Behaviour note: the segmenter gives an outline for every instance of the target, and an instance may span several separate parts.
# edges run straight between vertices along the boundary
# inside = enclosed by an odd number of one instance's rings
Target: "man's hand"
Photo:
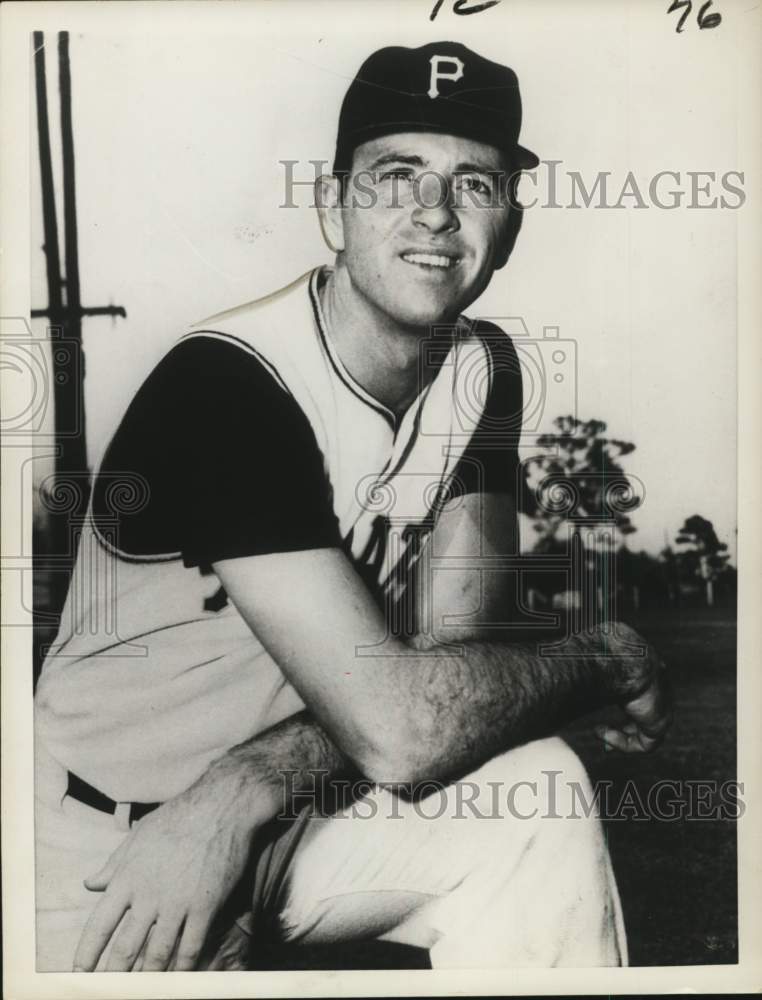
[[[614,698],[621,705],[628,719],[620,728],[603,725],[595,726],[595,733],[606,745],[627,753],[648,752],[656,748],[662,741],[672,721],[672,702],[665,665],[657,653],[633,629],[621,623],[616,623],[616,657],[612,659],[612,682]]]
[[[142,970],[193,970],[213,920],[243,873],[248,861],[253,832],[273,815],[272,805],[256,801],[256,782],[228,764],[224,767],[213,766],[189,789],[165,803],[138,823],[102,870],[85,881],[86,888],[104,893],[84,929],[74,960],[74,971],[94,971],[110,940],[112,944],[106,971],[130,971],[148,939],[143,955]]]

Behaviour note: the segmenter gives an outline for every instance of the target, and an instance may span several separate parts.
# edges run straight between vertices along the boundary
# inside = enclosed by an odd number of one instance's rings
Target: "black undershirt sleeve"
[[[455,470],[452,487],[452,495],[475,493],[506,493],[519,497],[521,469],[518,448],[522,425],[523,393],[521,370],[517,354],[510,338],[499,327],[481,320],[474,331],[481,339],[489,354],[491,373],[489,394],[479,423]]]
[[[111,443],[93,489],[94,522],[109,515],[107,489],[120,472],[141,475],[148,489],[148,500],[140,509],[119,515],[117,546],[128,556],[145,557],[180,554],[186,566],[205,566],[222,559],[340,545],[340,536],[322,456],[307,417],[264,362],[246,346],[219,336],[198,336],[181,341],[160,362],[137,393]]]

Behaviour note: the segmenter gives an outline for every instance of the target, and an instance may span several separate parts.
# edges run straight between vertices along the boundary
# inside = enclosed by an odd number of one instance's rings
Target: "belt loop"
[[[117,802],[114,814],[114,819],[117,829],[123,832],[129,832],[130,828],[130,824],[131,802]]]

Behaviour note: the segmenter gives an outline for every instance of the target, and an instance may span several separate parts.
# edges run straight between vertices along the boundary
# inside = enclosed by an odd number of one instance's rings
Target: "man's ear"
[[[337,253],[344,250],[343,208],[341,196],[341,187],[339,179],[333,175],[322,175],[315,181],[315,203],[317,208],[321,230],[324,239],[331,250]]]
[[[505,266],[514,248],[516,240],[522,225],[523,217],[523,206],[516,202],[512,202],[508,210],[509,214],[504,231],[502,245],[496,261],[495,270],[499,270]]]

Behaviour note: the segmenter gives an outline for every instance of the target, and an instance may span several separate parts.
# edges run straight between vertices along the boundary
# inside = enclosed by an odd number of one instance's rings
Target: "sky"
[[[427,2],[354,4],[341,0],[315,18],[301,2],[226,8],[212,24],[168,18],[111,31],[103,18],[98,32],[73,34],[71,48],[82,296],[85,305],[123,304],[127,319],[85,319],[86,399],[90,458],[96,463],[122,412],[145,375],[190,323],[268,293],[320,263],[331,263],[305,188],[296,193],[297,208],[283,208],[285,175],[281,160],[297,160],[301,178],[314,176],[309,160],[331,160],[340,99],[361,62],[376,47],[453,38],[517,70],[525,109],[522,141],[542,158],[536,182],[522,181],[522,198],[540,200],[528,209],[513,257],[468,314],[501,320],[533,365],[542,356],[547,369],[539,432],[573,406],[579,418],[604,420],[612,436],[636,443],[624,466],[641,483],[645,496],[628,545],[657,553],[692,513],[710,519],[735,557],[736,451],[736,249],[738,210],[732,207],[690,208],[723,196],[730,207],[744,198],[722,187],[721,176],[745,169],[738,159],[736,34],[744,27],[727,8],[719,28],[700,31],[693,18],[679,35],[665,2],[503,3],[477,16],[457,17],[446,2],[432,25]],[[618,207],[570,207],[573,172],[590,188],[600,172],[608,172],[609,206],[617,202],[630,171],[643,199],[625,195]],[[38,172],[32,151],[32,305],[46,305]],[[55,161],[57,141],[55,54],[52,44],[47,55]],[[665,170],[656,194],[667,205],[674,190],[683,191],[678,208],[659,208],[649,194],[650,179]],[[556,206],[549,205],[549,161],[555,161]],[[556,333],[565,357],[559,369],[553,359]],[[715,180],[689,176],[698,171],[714,172]],[[533,454],[529,427],[523,454]]]

